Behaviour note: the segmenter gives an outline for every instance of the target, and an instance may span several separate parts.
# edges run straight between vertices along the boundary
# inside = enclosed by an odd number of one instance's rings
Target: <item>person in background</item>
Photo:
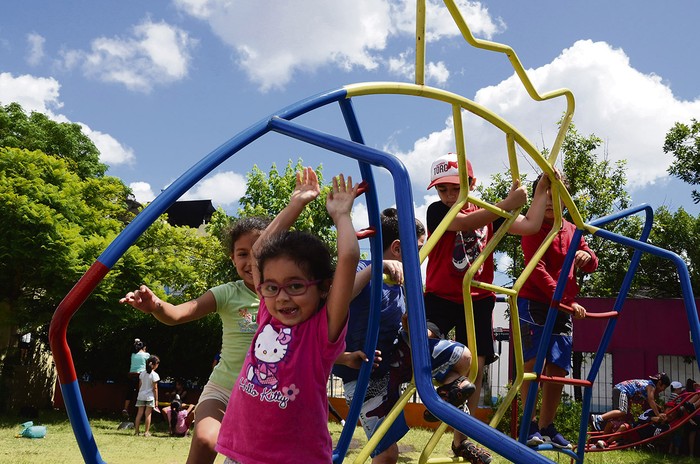
[[[134,426],[136,435],[138,436],[142,417],[145,417],[145,426],[144,437],[150,437],[151,415],[152,411],[158,403],[158,384],[160,378],[156,371],[161,360],[156,356],[152,354],[147,361],[145,370],[139,374],[139,392],[137,397],[136,406],[138,410],[136,417]]]
[[[128,381],[129,385],[124,403],[124,407],[122,413],[123,417],[129,417],[129,412],[128,412],[131,401],[136,398],[138,392],[139,374],[146,369],[146,362],[150,356],[143,341],[135,337],[130,358],[130,367],[128,375]]]

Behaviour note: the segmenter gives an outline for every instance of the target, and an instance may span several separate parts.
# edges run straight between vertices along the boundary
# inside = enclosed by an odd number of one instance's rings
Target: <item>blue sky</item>
[[[212,0],[58,2],[27,0],[0,5],[0,103],[19,102],[27,110],[41,111],[60,121],[78,122],[99,147],[109,172],[131,186],[138,200],[147,201],[212,150],[259,119],[306,97],[351,83],[374,81],[413,82],[415,11],[414,2],[373,0],[307,0],[303,2]],[[627,159],[629,186],[635,205],[642,202],[700,213],[689,197],[691,188],[666,174],[671,157],[662,152],[664,136],[676,121],[686,122],[700,117],[697,20],[700,6],[696,1],[654,2],[592,0],[584,2],[538,1],[459,2],[459,6],[475,36],[512,46],[540,93],[564,87],[572,89],[576,98],[575,124],[582,135],[594,133],[605,141],[604,153],[612,160]],[[442,3],[428,1],[426,84],[461,94],[495,111],[516,126],[539,147],[551,147],[559,118],[565,108],[561,102],[533,103],[527,96],[504,55],[473,49],[462,39]],[[434,191],[426,191],[429,164],[436,157],[454,149],[450,108],[413,97],[367,96],[354,102],[367,144],[399,156],[411,174],[417,216],[422,219],[427,204],[435,200]],[[358,175],[356,163],[274,134],[245,149],[188,192],[186,198],[209,198],[233,215],[245,187],[245,175],[255,163],[264,171],[274,162],[281,166],[300,157],[313,166],[323,162],[326,177],[341,171]],[[465,118],[467,153],[480,180],[485,181],[492,173],[505,171],[506,157],[502,135],[480,120]],[[312,127],[342,135],[338,116],[323,110],[300,121]],[[395,204],[390,182],[381,182],[381,208]],[[356,228],[365,226],[364,207],[357,206]],[[527,161],[520,157],[522,171],[530,171]]]

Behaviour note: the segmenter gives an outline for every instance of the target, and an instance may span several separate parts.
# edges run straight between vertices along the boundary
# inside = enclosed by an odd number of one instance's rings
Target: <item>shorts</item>
[[[547,363],[555,365],[566,371],[568,375],[571,367],[572,351],[572,343],[573,337],[569,335],[564,335],[552,334],[550,337],[546,358]],[[537,354],[543,335],[544,327],[520,320],[520,325],[523,348],[523,354],[524,362],[536,358]]]
[[[619,410],[627,414],[629,411],[630,402],[627,394],[616,388],[614,388],[613,391],[612,405],[613,409]]]
[[[136,407],[149,407],[154,408],[155,406],[155,399],[147,400],[138,400],[137,398],[136,404],[135,402]]]
[[[374,434],[396,403],[400,394],[398,390],[399,385],[391,382],[389,372],[382,377],[376,379],[370,378],[364,400],[361,407],[359,418],[368,440]],[[409,430],[402,411],[387,431],[371,454],[371,457],[375,457],[400,440]],[[353,401],[357,380],[344,383],[344,395],[348,406]]]
[[[433,378],[443,384],[446,374],[457,364],[467,348],[462,344],[454,341],[441,339],[428,338],[428,342],[431,358],[431,374]],[[389,374],[391,375],[390,384],[397,385],[408,382],[412,379],[412,363],[409,345],[408,344],[408,335],[405,331],[401,331],[395,354],[391,361],[392,367]],[[398,380],[394,380],[397,376]]]
[[[454,328],[456,341],[468,346],[464,304],[444,299],[432,293],[425,293],[424,298],[426,319],[438,326],[442,334],[446,335]],[[485,364],[488,365],[496,361],[498,357],[495,353],[495,343],[493,335],[493,310],[495,306],[495,297],[490,296],[477,300],[473,300],[473,307],[477,356],[485,358]]]
[[[224,405],[224,410],[228,403],[232,391],[222,387],[209,381],[205,384],[198,400],[197,405],[198,405],[207,400],[214,400],[218,401]],[[195,409],[196,412],[196,406]]]

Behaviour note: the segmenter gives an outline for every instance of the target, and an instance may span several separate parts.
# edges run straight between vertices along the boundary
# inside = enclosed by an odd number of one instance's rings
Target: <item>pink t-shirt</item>
[[[221,427],[216,448],[218,452],[244,464],[295,463],[332,463],[332,443],[328,428],[328,409],[326,385],[335,359],[345,348],[345,327],[335,343],[328,342],[327,309],[325,305],[312,317],[299,325],[288,327],[273,319],[262,299],[258,315],[259,326],[233,390]]]

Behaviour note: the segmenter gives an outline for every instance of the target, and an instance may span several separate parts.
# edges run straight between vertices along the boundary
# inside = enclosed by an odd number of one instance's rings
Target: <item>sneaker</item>
[[[445,401],[458,408],[462,406],[476,390],[476,386],[463,376],[460,377],[448,384],[438,387],[437,390],[438,395]]]
[[[551,443],[555,447],[561,449],[572,449],[573,447],[570,442],[563,437],[557,430],[554,425],[555,424],[550,424],[549,426],[541,430],[540,432],[545,443]]]
[[[598,440],[596,443],[597,448],[599,449],[603,449],[607,448],[607,443],[603,440]]]
[[[437,390],[438,395],[445,401],[458,408],[463,408],[470,396],[475,392],[476,388],[474,384],[468,381],[467,377],[461,376],[448,384],[438,387]],[[439,422],[440,420],[436,417],[426,408],[423,415],[425,422]],[[468,407],[465,411],[469,414]]]
[[[452,442],[452,450],[456,457],[461,457],[473,464],[490,464],[492,460],[491,455],[485,450],[479,447],[472,442],[466,439],[465,439],[457,446]]]
[[[128,418],[129,416],[128,411],[125,409],[122,410],[122,415],[124,418]]]
[[[603,429],[603,422],[602,415],[591,414],[591,420],[592,428],[596,431],[602,431]]]
[[[526,446],[537,446],[545,443],[544,439],[540,433],[537,422],[533,420],[530,425],[528,438],[526,442]]]

